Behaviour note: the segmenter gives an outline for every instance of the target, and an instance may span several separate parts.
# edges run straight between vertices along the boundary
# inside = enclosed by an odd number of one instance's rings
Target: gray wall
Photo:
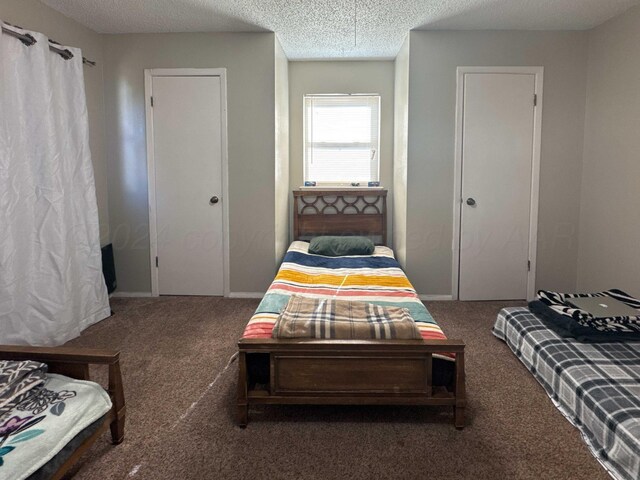
[[[381,95],[380,157],[380,180],[382,185],[389,190],[388,211],[393,212],[393,139],[394,61],[294,61],[289,63],[290,118],[290,189],[299,188],[303,183],[303,95],[322,93],[377,93]],[[392,238],[392,215],[388,214],[388,243]]]
[[[40,32],[63,44],[81,48],[84,56],[97,62],[97,66],[84,68],[89,126],[90,146],[94,170],[100,226],[100,238],[103,245],[109,242],[109,220],[105,136],[103,82],[103,70],[104,64],[102,39],[100,35],[35,0],[0,0],[0,20],[20,26],[26,29]]]
[[[275,167],[275,257],[276,265],[279,265],[289,245],[289,198],[291,194],[289,184],[289,105],[288,60],[277,37],[275,43],[275,134],[276,138]]]
[[[640,296],[640,204],[638,200],[640,179],[640,6],[635,8],[591,31],[589,37],[589,60],[582,187],[578,273],[578,288],[582,291],[594,291],[611,288],[620,288],[635,296]]]
[[[266,290],[275,270],[273,254],[278,262],[288,242],[287,212],[291,189],[302,184],[302,97],[303,93],[372,92],[382,93],[381,180],[391,193],[390,237],[418,292],[425,294],[449,294],[451,290],[451,250],[456,66],[539,65],[545,66],[545,97],[543,121],[537,287],[562,290],[595,290],[617,286],[640,296],[640,255],[636,254],[640,230],[640,212],[634,198],[640,173],[638,125],[640,118],[640,98],[637,87],[640,76],[640,6],[589,32],[412,31],[395,61],[319,62],[288,62],[273,34],[158,34],[101,36],[35,0],[3,0],[0,4],[0,19],[41,32],[60,42],[82,48],[84,55],[98,62],[95,68],[85,68],[90,134],[102,243],[114,241],[120,291],[150,291],[143,68],[220,67],[228,68],[230,221],[231,292],[258,292]],[[407,151],[401,147],[405,134],[409,138]]]
[[[578,226],[580,211],[580,180],[582,164],[587,57],[587,32],[439,31],[415,31],[410,33],[410,55],[407,238],[406,269],[417,291],[422,294],[446,295],[451,293],[453,210],[453,182],[456,92],[456,67],[461,66],[545,66],[538,241],[537,287],[567,291],[575,290],[578,246]]]
[[[394,83],[395,87],[394,104],[394,152],[393,175],[393,244],[396,256],[401,265],[405,268],[406,262],[407,224],[407,189],[408,133],[409,85],[409,61],[410,57],[409,34],[405,40],[395,60],[395,76]]]
[[[144,68],[227,68],[228,109],[229,197],[230,219],[230,276],[232,292],[260,292],[266,290],[275,272],[274,257],[275,227],[274,216],[275,126],[274,33],[192,33],[188,34],[142,34],[105,36],[105,95],[107,136],[110,226],[115,250],[117,276],[120,291],[150,292],[147,177],[145,130]]]

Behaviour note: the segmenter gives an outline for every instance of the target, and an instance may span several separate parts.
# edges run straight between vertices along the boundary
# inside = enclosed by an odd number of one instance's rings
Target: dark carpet
[[[429,302],[428,307],[449,338],[462,338],[467,344],[468,427],[458,432],[452,425],[451,408],[327,406],[267,406],[250,409],[250,424],[244,431],[235,425],[234,412],[237,362],[229,362],[236,349],[236,342],[259,301],[198,297],[164,297],[157,299],[111,299],[114,316],[90,328],[69,345],[120,349],[127,405],[126,441],[117,447],[111,445],[107,434],[84,456],[75,472],[74,479],[351,479],[576,479],[602,480],[609,477],[587,449],[576,429],[558,412],[541,387],[505,345],[491,334],[491,327],[503,302]],[[96,368],[94,378],[104,382],[105,372]]]

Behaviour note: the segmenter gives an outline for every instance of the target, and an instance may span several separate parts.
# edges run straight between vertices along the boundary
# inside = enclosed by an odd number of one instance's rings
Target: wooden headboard
[[[357,235],[370,237],[375,243],[385,245],[387,241],[387,232],[386,189],[354,189],[350,190],[312,189],[297,189],[293,191],[294,201],[294,225],[293,230],[294,240],[308,240],[314,236],[327,235]]]

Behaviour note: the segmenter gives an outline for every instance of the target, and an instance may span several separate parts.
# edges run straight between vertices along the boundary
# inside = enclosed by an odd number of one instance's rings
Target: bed
[[[7,415],[0,426],[0,478],[38,480],[63,478],[82,456],[107,429],[111,430],[112,443],[119,444],[124,440],[125,406],[118,352],[104,350],[58,347],[0,346],[0,359],[20,361],[29,360],[45,363],[48,367],[47,379],[43,389],[36,395]],[[89,368],[91,364],[108,366],[108,390],[90,381]]]
[[[556,406],[571,423],[578,428],[592,453],[615,478],[628,480],[640,478],[640,342],[584,343],[571,338],[562,338],[527,308],[513,307],[500,311],[493,330],[494,335],[505,342],[541,384]]]
[[[453,407],[454,425],[461,430],[464,426],[465,393],[464,346],[463,341],[447,339],[420,300],[386,243],[386,190],[294,190],[294,241],[288,251],[275,279],[239,341],[238,422],[243,428],[248,424],[248,405],[265,404],[441,405]],[[290,295],[295,294],[304,296],[362,300],[383,305],[399,305],[409,308],[419,328],[423,340],[348,340],[274,339],[271,335],[276,318]],[[309,254],[307,240],[320,235],[361,235],[373,238],[378,245],[372,256],[344,257],[326,257]]]

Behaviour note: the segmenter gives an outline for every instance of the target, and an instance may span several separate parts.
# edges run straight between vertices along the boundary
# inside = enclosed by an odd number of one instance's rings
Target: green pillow
[[[309,253],[314,254],[333,257],[351,255],[371,255],[374,251],[375,247],[373,242],[369,238],[357,236],[321,236],[312,239],[309,246]]]

